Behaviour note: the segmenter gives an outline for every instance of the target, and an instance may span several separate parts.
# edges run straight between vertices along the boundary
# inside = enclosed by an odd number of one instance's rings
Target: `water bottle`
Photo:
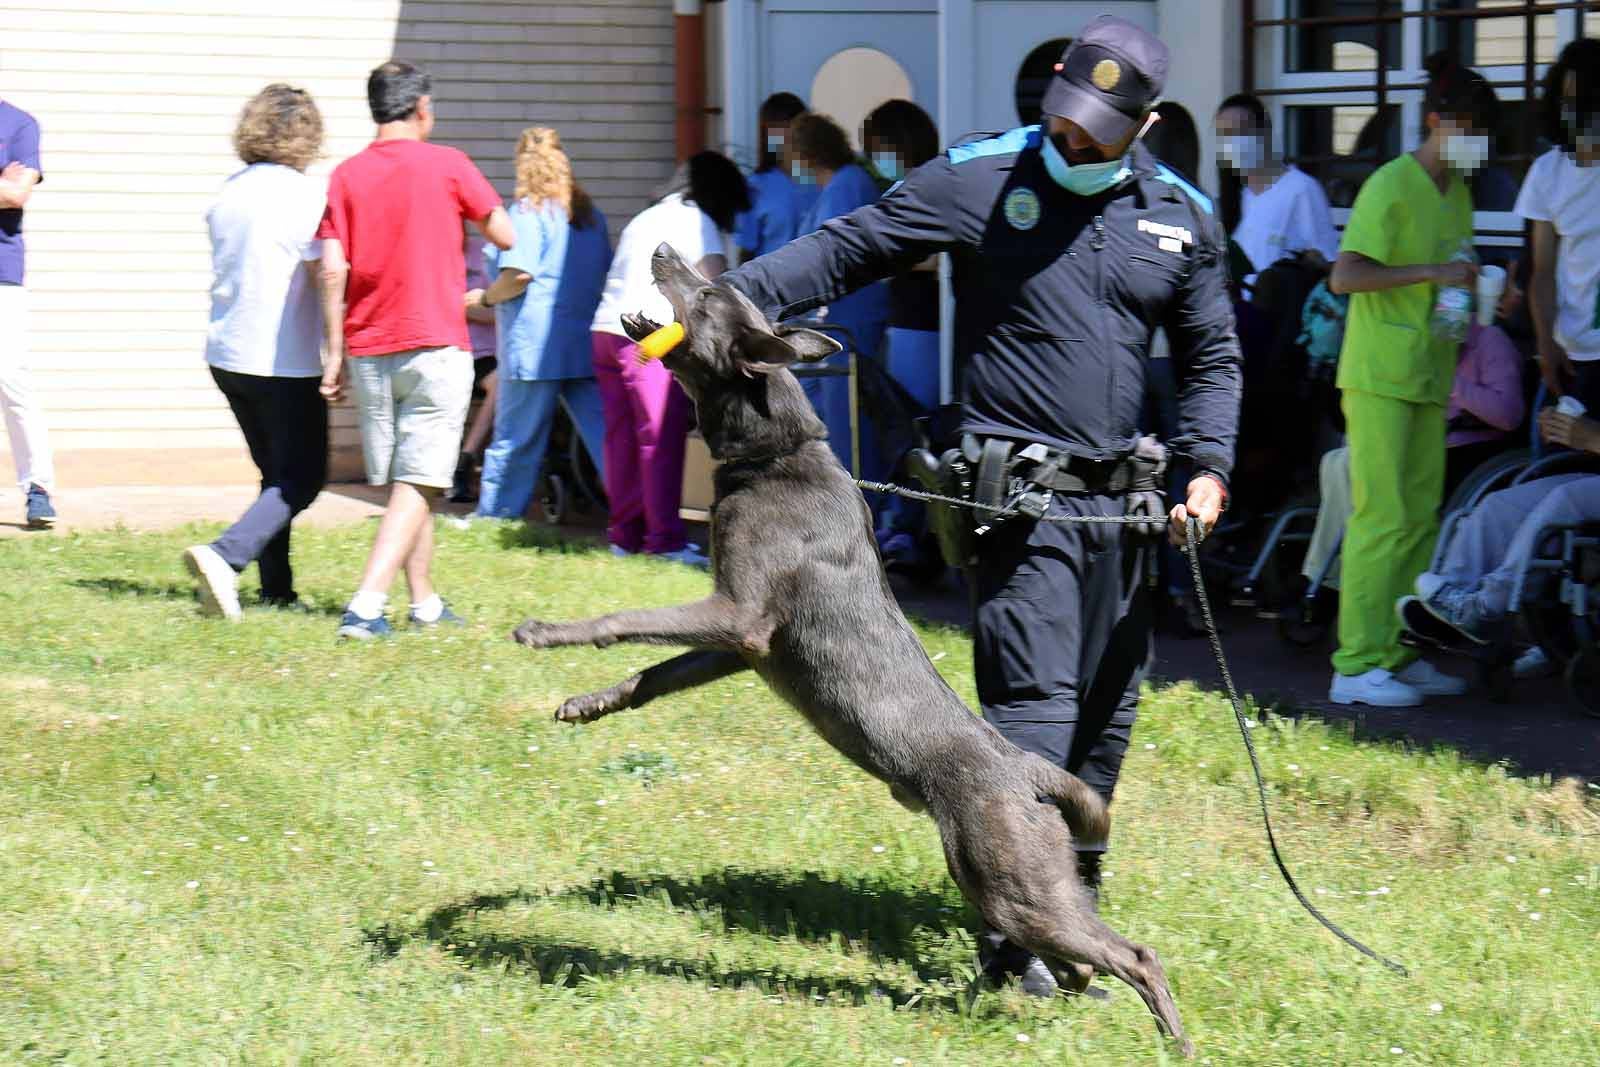
[[[1438,290],[1432,314],[1432,330],[1435,336],[1458,344],[1464,342],[1468,334],[1472,316],[1473,296],[1471,289],[1461,286],[1441,286]],[[1476,256],[1468,242],[1463,241],[1451,262],[1476,262]]]

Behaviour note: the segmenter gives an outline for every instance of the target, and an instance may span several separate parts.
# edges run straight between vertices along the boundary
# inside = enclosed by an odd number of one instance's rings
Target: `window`
[[[1473,181],[1477,225],[1482,245],[1520,245],[1522,225],[1511,212],[1517,188],[1531,161],[1544,150],[1536,104],[1545,72],[1565,44],[1579,36],[1600,36],[1600,0],[1245,0],[1245,86],[1266,101],[1286,157],[1323,182],[1336,209],[1349,207],[1362,182],[1376,167],[1419,144],[1423,123],[1424,57],[1441,50],[1479,71],[1497,92],[1501,107],[1491,160]],[[1341,225],[1347,213],[1335,211]]]

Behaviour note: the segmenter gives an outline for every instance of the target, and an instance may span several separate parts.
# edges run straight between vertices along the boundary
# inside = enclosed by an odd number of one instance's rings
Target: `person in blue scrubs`
[[[781,92],[768,97],[761,106],[759,114],[759,163],[748,179],[752,208],[738,216],[734,231],[743,261],[780,249],[799,235],[801,218],[814,206],[819,190],[815,185],[800,185],[792,180],[782,162],[790,121],[807,110],[804,101],[793,93]]]
[[[593,463],[602,465],[603,422],[601,402],[592,367],[590,327],[604,287],[612,255],[605,217],[573,178],[570,163],[554,130],[535,126],[523,132],[516,155],[516,202],[509,211],[516,233],[514,246],[504,252],[491,245],[484,250],[491,286],[468,294],[469,305],[493,309],[498,334],[499,386],[492,439],[485,453],[476,517],[513,519],[522,518],[534,497],[558,401],[563,398]]]
[[[885,369],[917,404],[913,417],[929,414],[939,403],[940,371],[939,317],[941,308],[936,255],[889,280],[890,309],[884,347]],[[923,109],[909,100],[897,99],[882,103],[863,119],[863,145],[867,160],[880,179],[892,186],[940,153],[937,125]],[[877,537],[885,563],[891,567],[918,568],[938,555],[935,547],[926,543],[924,507],[922,503],[893,495],[878,502]],[[900,469],[901,451],[913,442],[893,442],[883,461],[889,475],[908,485]]]
[[[819,191],[816,201],[800,223],[801,236],[820,229],[826,222],[876,202],[883,191],[878,182],[858,161],[844,130],[828,116],[807,112],[792,120],[784,154],[791,177],[802,186],[815,186]],[[848,330],[851,347],[859,358],[878,358],[889,315],[889,291],[887,282],[875,282],[829,304],[822,322]],[[846,468],[852,466],[848,382],[844,377],[802,378],[802,385],[828,430],[831,446]],[[871,428],[860,426],[861,476],[871,477],[880,473]],[[841,352],[820,364],[845,370],[848,366],[847,353]]]

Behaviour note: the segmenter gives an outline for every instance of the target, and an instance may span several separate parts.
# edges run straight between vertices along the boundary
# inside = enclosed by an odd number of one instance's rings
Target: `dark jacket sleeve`
[[[956,168],[943,155],[918,168],[877,202],[824,223],[820,229],[719,277],[719,281],[743,292],[769,317],[779,321],[826,304],[874,282],[900,273],[934,253],[948,250],[961,242],[961,208]]]
[[[1195,473],[1213,473],[1226,483],[1233,464],[1242,386],[1241,355],[1229,293],[1221,233],[1212,223],[1201,236],[1195,263],[1164,321],[1179,382],[1177,432],[1171,444],[1191,460]]]

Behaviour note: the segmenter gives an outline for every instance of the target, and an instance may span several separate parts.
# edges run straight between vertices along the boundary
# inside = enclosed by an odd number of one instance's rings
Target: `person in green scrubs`
[[[1427,62],[1426,139],[1419,148],[1386,164],[1367,179],[1356,200],[1330,280],[1332,291],[1351,296],[1338,374],[1350,457],[1353,510],[1344,537],[1340,612],[1330,700],[1335,703],[1411,708],[1427,697],[1464,693],[1466,681],[1444,674],[1400,644],[1395,604],[1428,566],[1437,531],[1445,468],[1446,411],[1458,355],[1459,342],[1435,334],[1432,323],[1435,298],[1441,286],[1474,287],[1477,264],[1456,258],[1472,239],[1472,200],[1465,179],[1487,161],[1496,97],[1481,75],[1437,55]]]

